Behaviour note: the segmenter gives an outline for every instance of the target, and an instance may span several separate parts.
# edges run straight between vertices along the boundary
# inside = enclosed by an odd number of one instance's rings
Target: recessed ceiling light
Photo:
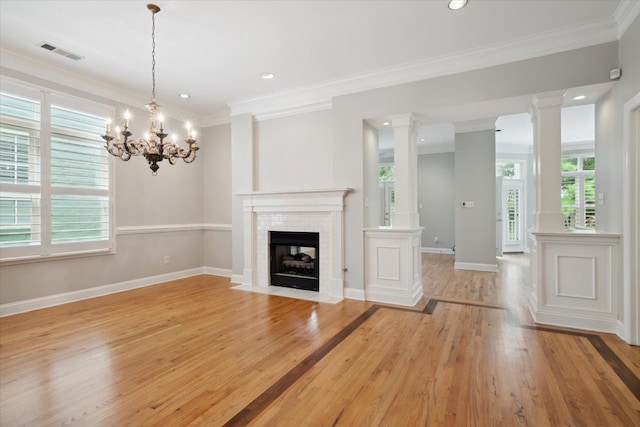
[[[383,122],[383,126],[389,126],[390,124],[390,122]]]
[[[582,100],[586,98],[586,96],[584,95],[580,95],[578,96],[573,97],[575,98],[571,98],[574,100]]]
[[[276,76],[273,73],[269,72],[264,72],[260,74],[260,77],[263,79],[272,79]]]
[[[191,96],[188,94],[184,93],[180,93],[179,96],[180,98],[185,99],[189,99]]]
[[[467,4],[467,0],[451,0],[448,5],[449,9],[454,10],[458,10],[462,8]]]
[[[420,142],[424,142],[427,140],[424,138],[420,138]]]

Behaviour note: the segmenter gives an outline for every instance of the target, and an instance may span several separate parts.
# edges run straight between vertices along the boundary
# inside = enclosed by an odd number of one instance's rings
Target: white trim
[[[493,131],[496,129],[496,125],[497,117],[493,117],[489,118],[485,118],[481,119],[458,122],[454,122],[455,133],[465,133],[481,131],[487,131],[485,130]]]
[[[123,90],[121,86],[116,86],[105,81],[89,78],[84,74],[77,73],[73,69],[61,67],[50,62],[46,62],[33,58],[24,56],[4,48],[0,48],[0,54],[2,58],[2,73],[12,77],[15,72],[28,74],[37,78],[44,79],[57,85],[61,85],[128,105],[142,107],[150,101],[146,96],[139,92]],[[180,107],[174,102],[168,102],[162,101],[164,116],[181,121],[183,117],[191,117],[194,124],[200,126],[201,118],[198,114]]]
[[[600,44],[617,40],[618,28],[615,19],[611,16],[579,25],[494,44],[483,48],[459,52],[453,54],[402,65],[390,67],[353,75],[300,88],[252,98],[235,100],[228,103],[232,116],[249,113],[268,116],[272,111],[282,117],[287,110],[291,113],[308,105],[316,105],[330,102],[333,97],[412,82],[500,65]]]
[[[344,298],[349,299],[357,300],[361,301],[365,301],[365,291],[362,289],[357,289],[349,288],[345,287],[343,291],[344,291]]]
[[[404,306],[413,307],[418,303],[423,296],[423,291],[420,283],[413,287],[412,295],[400,295],[394,290],[384,291],[380,289],[373,290],[369,289],[365,290],[366,301],[370,301]]]
[[[471,270],[479,271],[498,272],[497,264],[490,264],[474,263],[454,262],[454,269]]]
[[[621,39],[624,34],[629,27],[640,13],[640,2],[637,0],[621,0],[615,10],[613,15],[618,27],[617,38]]]
[[[325,101],[316,103],[303,105],[299,106],[296,106],[275,111],[271,111],[263,113],[258,114],[254,116],[255,120],[261,121],[301,114],[314,112],[328,110],[332,109],[332,101]]]
[[[117,227],[117,235],[131,235],[148,234],[173,232],[196,231],[231,231],[232,227],[231,224],[167,224],[163,225],[139,226],[123,226]]]
[[[231,283],[238,284],[243,284],[244,282],[244,275],[242,274],[234,274],[232,273],[230,277],[231,277]]]
[[[231,269],[227,269],[214,267],[203,267],[203,274],[204,274],[229,278],[232,276]]]
[[[62,293],[0,305],[0,317],[26,312],[73,302],[97,297],[153,285],[173,280],[176,280],[197,275],[204,274],[204,267],[174,272],[132,280],[69,292]]]
[[[426,247],[422,247],[421,250],[422,253],[428,253],[449,254],[454,254],[453,250],[449,248],[444,248]]]
[[[317,302],[322,302],[335,304],[343,300],[340,298],[317,292],[285,287],[271,286],[263,287],[265,286],[254,286],[246,284],[243,284],[230,288],[236,290],[245,291],[277,296],[307,300]]]
[[[231,232],[232,230],[232,225],[230,224],[202,224],[202,226],[203,230],[208,231],[226,231]]]
[[[623,177],[622,181],[623,201],[622,266],[622,286],[621,290],[622,310],[622,325],[616,333],[629,344],[640,345],[640,297],[640,285],[638,284],[640,267],[640,263],[632,258],[639,256],[637,252],[640,248],[640,230],[636,220],[640,215],[638,208],[640,202],[637,198],[640,172],[640,167],[636,165],[633,158],[637,158],[638,153],[633,150],[640,150],[631,140],[632,136],[630,129],[633,123],[632,112],[640,107],[640,91],[623,105],[623,145],[622,149],[623,167]],[[636,139],[640,139],[640,135],[636,135]],[[636,128],[640,127],[636,122]]]
[[[582,316],[571,313],[566,313],[560,314],[556,312],[548,312],[539,309],[536,313],[532,311],[531,313],[536,324],[541,324],[579,329],[584,330],[600,332],[615,333],[618,325],[616,319],[599,319],[588,315]]]

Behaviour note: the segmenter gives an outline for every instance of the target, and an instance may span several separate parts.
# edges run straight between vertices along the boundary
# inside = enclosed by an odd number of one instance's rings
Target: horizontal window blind
[[[23,256],[45,256],[111,248],[113,244],[111,177],[111,162],[100,137],[112,109],[79,98],[50,93],[45,89],[3,82],[0,98],[0,228],[0,247],[2,259],[19,258]]]

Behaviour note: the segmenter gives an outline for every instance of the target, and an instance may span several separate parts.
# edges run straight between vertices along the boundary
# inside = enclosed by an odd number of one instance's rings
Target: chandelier
[[[195,139],[195,134],[187,121],[187,137],[185,141],[188,145],[188,150],[170,140],[177,140],[173,136],[167,140],[168,135],[164,128],[164,118],[160,112],[161,106],[157,104],[155,99],[156,91],[155,68],[155,14],[162,10],[156,5],[147,3],[147,8],[152,12],[152,100],[146,107],[150,114],[150,131],[139,140],[131,139],[132,134],[129,130],[130,112],[125,112],[123,129],[116,127],[113,135],[111,131],[111,121],[107,121],[105,135],[101,136],[106,142],[105,147],[109,153],[127,162],[133,156],[143,155],[148,162],[155,177],[159,168],[157,163],[166,158],[172,166],[180,158],[189,163],[194,161],[199,148]]]

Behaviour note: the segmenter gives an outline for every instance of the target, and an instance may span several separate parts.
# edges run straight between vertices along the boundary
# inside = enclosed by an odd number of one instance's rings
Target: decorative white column
[[[392,219],[392,229],[416,229],[419,225],[419,219],[417,207],[417,148],[416,144],[417,132],[417,123],[412,114],[395,117],[391,122],[394,129],[394,155],[395,177],[394,181],[395,201],[395,213]]]
[[[564,232],[564,219],[561,208],[561,108],[564,101],[564,95],[562,91],[534,96],[533,100],[532,119],[534,131],[534,181],[536,200],[536,210],[534,214],[534,231],[543,232]]]
[[[565,231],[561,203],[561,109],[564,95],[560,92],[535,95],[533,100],[532,117],[534,132],[534,179],[536,202],[536,210],[534,214],[534,225],[531,235],[531,291],[529,297],[529,308],[535,322],[560,326],[615,333],[618,325],[619,243],[621,238],[618,234],[592,230]]]
[[[251,192],[255,190],[256,174],[255,162],[254,121],[252,114],[248,113],[231,117],[231,138],[232,192],[234,196],[232,200],[232,275],[231,282],[236,283],[244,283],[253,281],[252,261],[250,256],[254,253],[251,228],[247,228],[246,219],[247,213],[243,211],[242,200],[238,194]]]
[[[392,118],[394,130],[394,155],[395,177],[394,181],[395,197],[395,213],[390,227],[365,228],[365,300],[410,306],[414,306],[423,296],[421,268],[421,255],[420,251],[422,229],[419,225],[419,219],[417,207],[417,149],[416,144],[417,124],[412,113]]]

